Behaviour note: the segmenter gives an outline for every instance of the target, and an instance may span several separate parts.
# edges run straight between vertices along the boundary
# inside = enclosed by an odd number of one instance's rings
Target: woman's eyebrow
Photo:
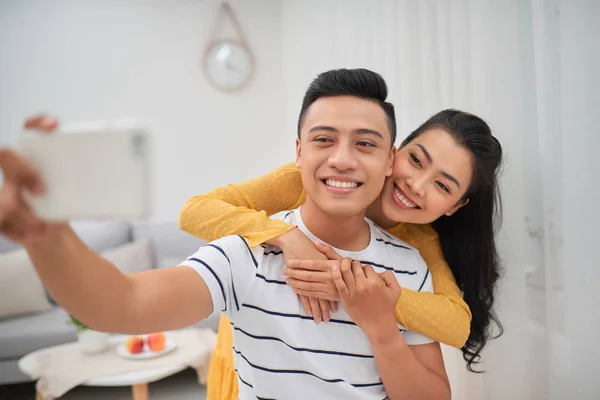
[[[430,164],[433,162],[432,158],[428,151],[427,150],[424,146],[420,144],[416,144],[422,151]]]
[[[459,181],[451,175],[443,171],[441,171],[441,174],[448,179],[457,185],[457,186],[460,190],[460,188],[461,187]]]

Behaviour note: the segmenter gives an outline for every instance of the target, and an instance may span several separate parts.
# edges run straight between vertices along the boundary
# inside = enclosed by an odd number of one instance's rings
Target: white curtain
[[[331,68],[363,67],[379,71],[388,81],[391,101],[396,104],[400,138],[406,136],[430,115],[444,108],[458,108],[476,113],[488,121],[503,146],[506,155],[501,184],[505,215],[498,241],[505,272],[499,288],[497,310],[506,331],[502,337],[489,343],[483,354],[485,374],[468,373],[458,351],[444,347],[447,370],[451,379],[454,400],[514,399],[600,399],[600,352],[597,338],[600,332],[600,260],[600,247],[595,242],[600,202],[600,167],[595,157],[600,145],[600,29],[596,22],[600,15],[600,1],[520,0],[492,1],[483,0],[417,1],[286,0],[282,2],[283,77],[287,130],[292,132],[306,85],[318,73]]]

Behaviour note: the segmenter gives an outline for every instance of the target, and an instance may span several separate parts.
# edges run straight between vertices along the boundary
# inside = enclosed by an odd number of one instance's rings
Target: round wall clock
[[[252,53],[246,44],[236,40],[225,39],[212,42],[207,49],[204,58],[204,70],[207,78],[214,87],[220,90],[229,92],[238,91],[245,87],[250,81],[254,72],[254,61]]]
[[[207,79],[216,89],[226,92],[234,92],[243,89],[250,81],[254,73],[255,64],[253,55],[248,45],[240,25],[229,3],[222,2],[217,19],[202,61],[202,66]],[[216,38],[216,30],[223,27],[222,22],[227,22],[228,19],[236,34],[237,38]]]

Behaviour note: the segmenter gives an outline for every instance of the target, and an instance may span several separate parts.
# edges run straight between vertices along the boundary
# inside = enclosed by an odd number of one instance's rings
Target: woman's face
[[[471,183],[473,159],[472,154],[469,149],[459,145],[451,135],[441,128],[433,128],[426,131],[398,151],[394,160],[392,177],[387,178],[381,196],[381,204],[384,215],[393,221],[400,222],[423,224],[430,223],[445,214],[450,215],[467,203],[459,203]]]

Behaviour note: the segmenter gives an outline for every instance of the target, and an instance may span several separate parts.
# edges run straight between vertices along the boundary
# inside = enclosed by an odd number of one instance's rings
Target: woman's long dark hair
[[[469,203],[450,216],[443,216],[432,223],[439,236],[444,256],[452,271],[466,303],[470,308],[472,315],[470,334],[462,350],[468,369],[475,373],[473,366],[481,361],[480,353],[492,335],[493,328],[492,323],[498,327],[498,338],[503,332],[503,327],[494,312],[494,299],[496,283],[500,275],[500,263],[495,244],[495,237],[501,221],[501,203],[497,179],[502,159],[502,146],[492,134],[489,126],[481,118],[461,111],[449,109],[441,111],[433,116],[408,136],[402,143],[402,147],[429,129],[440,128],[452,135],[460,145],[470,150],[473,156],[473,176],[471,184],[460,203],[468,199]]]

